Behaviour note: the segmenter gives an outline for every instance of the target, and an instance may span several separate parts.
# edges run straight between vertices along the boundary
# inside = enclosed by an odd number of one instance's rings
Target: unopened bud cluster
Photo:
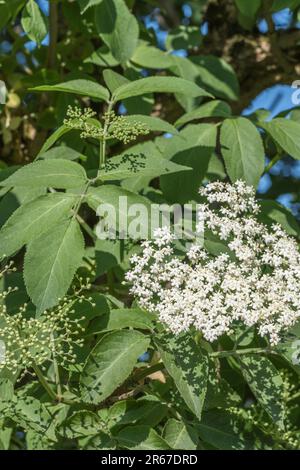
[[[1,294],[2,302],[0,309],[0,339],[5,346],[4,354],[0,365],[0,372],[4,367],[13,372],[21,371],[21,377],[34,365],[42,366],[47,361],[52,361],[54,357],[60,365],[65,366],[76,361],[76,357],[74,351],[75,346],[82,346],[83,342],[79,335],[83,331],[82,322],[85,317],[77,318],[71,318],[74,311],[74,304],[85,300],[92,301],[83,295],[82,291],[90,287],[89,281],[79,279],[81,283],[80,287],[76,290],[72,296],[67,296],[62,299],[57,307],[46,311],[41,316],[36,317],[30,312],[27,303],[20,307],[18,312],[13,314],[7,312],[5,304],[5,299],[15,289],[8,289]],[[2,271],[0,278],[3,276],[4,272]]]
[[[64,121],[64,125],[71,129],[76,129],[81,131],[80,136],[83,138],[89,138],[89,137],[102,140],[116,139],[126,144],[136,139],[140,135],[145,135],[149,133],[149,130],[142,122],[129,120],[126,116],[117,116],[112,110],[103,114],[104,123],[103,127],[102,124],[93,117],[97,114],[91,109],[86,107],[83,111],[77,107],[73,108],[69,105],[67,112],[67,117]]]
[[[105,119],[109,119],[110,125],[109,129],[109,133],[110,137],[114,138],[126,144],[136,139],[140,135],[146,135],[149,133],[149,129],[142,123],[135,120],[131,121],[125,116],[116,116],[112,110],[107,117],[105,114]]]

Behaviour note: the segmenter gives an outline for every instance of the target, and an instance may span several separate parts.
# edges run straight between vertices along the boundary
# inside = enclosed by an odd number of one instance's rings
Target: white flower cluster
[[[275,224],[269,227],[258,221],[259,206],[255,198],[254,189],[239,181],[234,184],[219,182],[210,183],[199,192],[208,201],[200,206],[199,215],[199,223],[204,223],[206,235],[211,234],[224,243],[229,251],[214,256],[204,247],[195,245],[190,248],[185,259],[181,259],[174,254],[173,237],[167,228],[160,229],[156,232],[154,241],[144,241],[142,254],[133,256],[131,260],[133,266],[125,278],[132,284],[131,291],[142,307],[158,314],[160,319],[175,335],[192,327],[201,332],[207,341],[214,341],[222,335],[232,333],[236,325],[244,324],[248,327],[256,326],[260,335],[268,338],[272,346],[277,344],[281,333],[291,327],[300,317],[300,256],[296,241],[285,233],[279,225]]]

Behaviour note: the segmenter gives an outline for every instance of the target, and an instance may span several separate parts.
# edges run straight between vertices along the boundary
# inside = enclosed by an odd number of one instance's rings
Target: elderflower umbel
[[[205,228],[220,239],[228,248],[228,252],[214,256],[204,247],[195,245],[191,247],[185,260],[176,257],[172,244],[172,235],[167,228],[160,229],[156,232],[154,241],[143,241],[143,254],[132,257],[132,269],[127,273],[126,280],[132,283],[131,293],[135,295],[140,305],[152,312],[157,312],[160,320],[171,331],[176,334],[194,327],[209,341],[213,341],[225,334],[231,334],[237,323],[242,323],[248,327],[256,326],[259,334],[268,338],[273,346],[280,340],[280,334],[292,326],[300,317],[300,256],[296,241],[291,237],[276,223],[269,227],[258,221],[259,206],[255,198],[254,189],[239,181],[234,184],[219,182],[211,183],[199,191],[207,202],[199,206],[199,223],[205,223]]]

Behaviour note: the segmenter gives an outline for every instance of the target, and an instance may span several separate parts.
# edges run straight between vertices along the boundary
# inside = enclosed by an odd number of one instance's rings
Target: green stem
[[[281,154],[279,153],[275,155],[275,156],[268,164],[265,168],[264,170],[264,174],[268,173],[271,168],[281,159]]]
[[[83,200],[84,199],[89,187],[92,183],[92,180],[89,180],[86,185],[83,192],[80,196],[80,197],[76,203],[73,209],[73,218],[77,218],[79,210],[81,206],[81,204]]]
[[[97,236],[96,235],[90,227],[84,220],[82,217],[77,214],[76,217],[78,221],[83,228],[91,238],[95,241],[97,240]]]
[[[218,351],[211,353],[210,354],[211,357],[221,357],[238,356],[250,354],[275,354],[277,353],[269,348],[248,348],[244,349],[227,351]]]
[[[56,357],[55,344],[54,336],[52,332],[51,337],[52,350],[53,358],[53,363],[54,369],[55,379],[57,390],[57,397],[58,401],[61,401],[62,395],[62,391],[60,379],[59,369]]]
[[[46,391],[51,398],[56,401],[57,401],[57,397],[56,394],[47,381],[44,376],[42,372],[35,362],[32,366],[33,369],[35,373],[38,378],[40,383]]]
[[[101,140],[100,139],[99,156],[99,168],[98,175],[100,174],[101,170],[105,165],[106,161],[106,141],[108,136],[108,132],[110,124],[110,120],[108,116],[108,119],[105,120],[103,128],[103,136]],[[108,103],[107,113],[108,115],[109,116],[114,104],[114,101],[110,100]]]
[[[141,380],[145,378],[151,374],[164,369],[165,367],[163,363],[161,362],[153,365],[144,369],[139,373],[135,376],[135,380],[137,381]]]

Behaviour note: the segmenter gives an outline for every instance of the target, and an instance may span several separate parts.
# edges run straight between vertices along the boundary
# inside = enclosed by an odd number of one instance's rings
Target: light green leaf
[[[102,2],[104,0],[78,0],[81,12],[81,14],[84,14],[89,8],[94,6]]]
[[[198,48],[202,45],[203,37],[199,30],[199,27],[195,26],[187,26],[182,24],[174,29],[168,31],[167,37],[166,39],[165,46],[167,50],[171,50],[186,49],[190,50],[194,48]]]
[[[55,147],[45,152],[40,155],[40,158],[45,160],[52,159],[76,160],[84,160],[87,158],[84,156],[79,152],[65,145],[61,145],[56,147]]]
[[[40,45],[43,40],[47,34],[47,28],[44,16],[43,16],[39,7],[35,0],[28,0],[22,12],[21,24],[25,32],[29,38],[35,42]]]
[[[46,140],[38,154],[35,159],[41,158],[40,157],[40,156],[53,146],[56,141],[65,134],[71,130],[70,128],[64,125],[62,125],[52,133],[48,139]]]
[[[37,399],[31,396],[24,397],[22,396],[15,396],[15,403],[12,409],[10,410],[9,417],[15,422],[22,428],[26,430],[31,429],[41,433],[46,433],[50,426],[53,419],[46,406]]]
[[[173,63],[172,57],[168,54],[155,47],[147,45],[146,43],[142,43],[136,48],[132,57],[131,56],[131,61],[136,64],[143,68],[158,69],[165,69],[171,67]]]
[[[198,441],[198,436],[197,431],[190,426],[180,421],[178,421],[172,418],[168,420],[164,429],[164,438],[169,445],[172,449],[189,450],[196,450]]]
[[[69,81],[56,84],[52,85],[43,85],[32,88],[33,91],[45,91],[62,92],[75,94],[85,96],[87,96],[96,100],[102,100],[107,101],[109,98],[109,94],[108,90],[101,85],[97,83],[90,80],[84,79],[74,79]]]
[[[76,200],[76,196],[63,193],[55,193],[42,196],[26,204],[22,205],[15,211],[2,228],[0,232],[0,257],[5,256],[9,256],[20,249],[25,244],[38,237],[55,225],[62,219],[68,215]]]
[[[119,87],[130,82],[127,78],[120,74],[110,69],[105,69],[103,72],[103,78],[107,87],[110,91],[112,93]]]
[[[282,342],[277,346],[278,350],[278,351],[281,355],[289,364],[292,369],[299,375],[300,375],[300,340],[294,337],[293,340],[288,341],[283,343]]]
[[[90,207],[96,211],[100,204],[105,203],[113,205],[117,211],[117,215],[124,216],[128,216],[127,209],[132,204],[142,204],[146,207],[150,209],[150,203],[148,199],[140,195],[131,192],[126,190],[121,187],[113,185],[106,185],[95,188],[90,188],[86,196],[86,200]],[[127,207],[120,205],[120,197],[126,197],[127,201]]]
[[[269,359],[265,357],[256,355],[244,355],[240,357],[240,362],[243,375],[248,384],[258,401],[267,413],[278,426],[282,429],[284,428],[284,420],[283,397],[284,389],[281,375]]]
[[[79,225],[75,219],[65,221],[53,230],[50,230],[28,244],[24,262],[24,278],[27,290],[34,304],[36,305],[38,313],[41,313],[47,309],[56,305],[60,299],[65,295],[82,260],[84,249],[84,240]]]
[[[170,448],[166,441],[158,435],[156,431],[148,426],[139,425],[141,426],[129,426],[121,430],[116,437],[120,445],[123,447],[134,450],[169,450]]]
[[[115,389],[123,383],[127,378],[135,367],[138,357],[146,351],[149,345],[150,340],[140,332],[132,330],[123,330],[110,333],[101,338],[89,355],[83,369],[80,380],[82,399],[86,402],[95,404],[100,403],[113,393]]]
[[[296,159],[300,160],[300,123],[290,120],[282,118],[276,118],[269,122],[265,123],[261,125],[274,140],[287,154]]]
[[[100,4],[95,7],[95,22],[97,30],[105,44],[108,46],[112,54],[121,64],[125,64],[132,56],[137,45],[139,33],[139,28],[138,23],[134,15],[131,14],[124,0],[103,0]]]
[[[4,104],[6,102],[7,98],[7,89],[6,84],[2,81],[0,81],[0,105]]]
[[[99,177],[101,180],[106,181],[120,180],[132,177],[146,177],[153,178],[161,175],[186,171],[191,171],[190,167],[178,164],[161,157],[158,151],[156,151],[156,155],[145,155],[142,153],[137,154],[131,153],[130,150],[124,152],[121,156],[113,157],[108,161],[103,172]]]
[[[66,189],[81,187],[87,182],[87,177],[84,168],[76,162],[69,161],[62,159],[57,159],[53,160],[42,160],[34,162],[24,166],[8,178],[1,184],[13,187],[17,186],[28,187],[50,187]]]
[[[192,111],[185,114],[178,119],[175,124],[176,127],[183,125],[191,121],[211,117],[230,117],[231,113],[231,109],[229,105],[222,101],[214,100],[207,103]]]
[[[176,336],[169,334],[165,334],[164,337],[157,338],[155,341],[164,364],[168,372],[174,381],[175,385],[189,409],[195,414],[198,419],[201,419],[201,415],[207,387],[208,371],[208,361],[206,356],[197,345],[192,337],[187,334]]]
[[[84,63],[91,63],[98,66],[103,67],[116,67],[119,63],[113,56],[106,46],[102,46],[94,52],[84,60]]]
[[[213,97],[212,95],[201,88],[194,83],[184,79],[176,77],[155,77],[148,77],[133,81],[128,84],[123,85],[115,90],[113,97],[116,102],[130,97],[142,95],[146,93],[178,93],[193,97],[202,96]]]
[[[231,181],[235,181],[239,179],[245,180],[247,184],[257,187],[260,178],[264,169],[264,159],[265,155],[262,140],[257,129],[251,121],[242,117],[235,119],[226,119],[221,128],[221,149],[225,162],[226,169]]]

